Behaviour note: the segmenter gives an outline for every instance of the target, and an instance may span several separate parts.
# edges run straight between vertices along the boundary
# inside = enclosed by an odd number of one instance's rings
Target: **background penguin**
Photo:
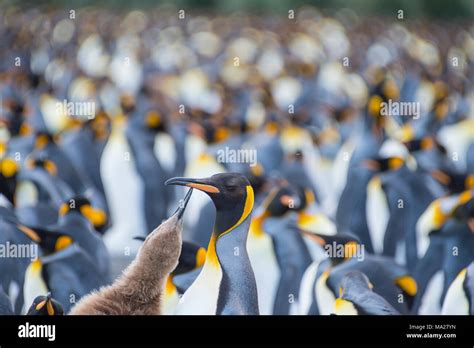
[[[409,269],[413,269],[417,261],[416,224],[419,218],[429,204],[436,196],[426,184],[427,176],[417,172],[412,172],[407,166],[402,158],[398,157],[368,159],[363,163],[376,173],[369,183],[367,189],[367,220],[374,248],[377,254],[395,257],[399,263],[406,264]]]
[[[15,202],[16,207],[21,207],[33,205],[40,203],[53,204],[58,209],[61,203],[73,195],[72,189],[61,179],[57,177],[57,167],[52,161],[41,155],[29,157],[25,162],[25,166],[18,176],[18,182],[15,194]]]
[[[330,259],[321,262],[317,267],[311,267],[313,276],[307,273],[305,276],[305,286],[301,288],[308,292],[308,289],[312,289],[314,296],[313,300],[309,302],[309,296],[305,295],[305,304],[304,308],[308,309],[308,314],[320,314],[327,315],[331,313],[333,304],[339,291],[340,281],[347,272],[353,270],[357,270],[367,274],[374,286],[374,291],[386,299],[395,309],[401,313],[408,313],[417,290],[417,285],[413,278],[410,276],[405,268],[395,263],[392,259],[380,256],[371,255],[364,250],[362,255],[357,255],[356,245],[351,238],[343,237],[341,245],[344,246],[342,259],[338,254],[334,255],[334,245],[339,248],[337,239],[339,235],[333,236],[326,236],[318,235],[321,244],[322,243],[332,247],[328,250]],[[403,302],[399,302],[399,297],[403,298]],[[312,280],[312,287],[307,283]]]
[[[85,186],[83,180],[72,163],[61,148],[60,148],[51,134],[44,132],[39,132],[36,134],[35,147],[33,154],[38,153],[42,153],[42,156],[49,158],[51,162],[53,162],[56,168],[56,174],[73,192],[73,194],[82,194],[85,190]]]
[[[336,265],[350,256],[344,254],[339,257],[332,254],[328,254],[325,250],[323,259],[314,260],[304,273],[301,280],[299,298],[299,314],[310,315],[320,314],[317,301],[316,302],[315,285],[317,280],[324,270],[328,269],[332,265]],[[335,244],[343,247],[344,252],[353,246],[360,243],[357,237],[354,235],[343,233],[339,233],[335,235],[321,235],[313,232],[300,229],[300,232],[321,248],[323,248],[328,245],[333,246]],[[329,298],[332,298],[332,294],[330,294]]]
[[[8,206],[13,205],[15,201],[14,199],[17,186],[17,179],[19,167],[15,160],[9,157],[5,157],[0,160],[0,201],[2,206]]]
[[[366,209],[367,191],[367,186],[373,175],[370,170],[361,165],[352,165],[348,172],[347,182],[341,194],[338,205],[335,218],[337,230],[341,232],[351,232],[359,238],[368,252],[373,252],[373,248],[366,217],[367,215]]]
[[[16,314],[20,314],[22,308],[24,304],[23,299],[23,289],[25,274],[32,259],[23,257],[18,258],[6,257],[0,258],[0,272],[2,275],[0,286],[10,299]],[[35,244],[41,240],[38,234],[25,226],[21,225],[17,220],[13,212],[7,209],[2,207],[0,211],[0,228],[2,232],[0,239],[0,244],[6,247],[8,244],[28,246],[30,251]]]
[[[207,123],[201,125],[195,122],[191,122],[188,127],[190,133],[186,139],[186,153],[187,163],[184,173],[185,177],[209,177],[215,174],[227,172],[223,164],[218,162],[209,149],[209,143],[216,142],[216,127]],[[195,192],[193,200],[190,204],[185,219],[185,225],[188,227],[184,237],[202,246],[206,247],[210,237],[215,219],[215,208],[203,192]]]
[[[192,192],[189,190],[183,203],[173,215],[147,236],[135,259],[113,284],[102,288],[97,292],[93,292],[80,301],[71,311],[70,315],[142,315],[161,314],[162,296],[168,276],[177,265],[181,249],[182,217]]]
[[[271,235],[265,232],[264,223],[267,218],[270,214],[267,210],[269,202],[274,199],[278,192],[277,187],[268,194],[258,211],[257,215],[252,219],[247,240],[247,247],[249,256],[256,279],[258,296],[259,312],[262,315],[269,315],[273,313],[276,294],[280,278],[280,270]]]
[[[31,303],[38,294],[51,292],[53,297],[61,303],[66,313],[76,301],[93,290],[97,289],[101,286],[106,284],[101,274],[97,272],[95,264],[89,255],[76,244],[68,244],[59,236],[55,244],[55,252],[36,260],[31,263],[25,273],[25,280],[23,288],[25,306],[27,303]],[[23,307],[25,311],[28,307]]]
[[[413,273],[419,285],[419,292],[412,307],[415,313],[428,314],[438,314],[441,309],[441,305],[448,287],[462,268],[466,267],[473,259],[471,251],[474,246],[474,240],[468,222],[473,203],[472,194],[469,190],[461,194],[442,198],[434,201],[420,219],[417,232],[429,237],[429,244],[422,249],[423,254]]]
[[[340,296],[336,300],[334,304],[334,314],[339,315],[400,315],[384,298],[372,291],[372,286],[366,275],[358,271],[351,271],[346,274],[341,281]]]
[[[105,198],[105,192],[100,174],[100,155],[95,146],[94,132],[85,124],[81,124],[77,127],[74,127],[63,132],[60,141],[60,146],[74,167],[81,177],[86,187],[94,187]],[[96,117],[107,117],[102,115]],[[100,122],[96,120],[95,123]]]
[[[255,221],[251,227],[252,236],[247,243],[251,257],[252,267],[257,271],[256,276],[259,295],[265,302],[273,300],[271,314],[295,314],[297,310],[299,293],[299,286],[304,272],[311,262],[311,256],[297,225],[297,214],[291,212],[300,208],[301,202],[294,189],[289,186],[273,189],[263,204],[263,212]],[[267,233],[271,238],[272,244],[264,250],[261,238]],[[276,261],[276,270],[272,270],[271,261]],[[273,284],[269,284],[269,279],[273,279]],[[262,223],[266,226],[257,226]]]
[[[166,184],[180,185],[195,188],[208,194],[216,207],[216,218],[212,236],[207,249],[206,260],[201,272],[195,281],[183,295],[178,305],[176,314],[258,314],[258,297],[254,274],[248,257],[246,245],[247,237],[254,201],[254,192],[249,182],[242,174],[234,173],[212,175],[212,178],[202,179],[174,178],[168,180]]]
[[[441,314],[446,315],[474,315],[474,262],[462,270],[451,284],[447,292],[442,308]]]
[[[159,112],[155,110],[150,110],[142,117],[136,115],[129,120],[125,133],[129,145],[133,155],[136,170],[140,177],[143,185],[142,201],[141,205],[146,223],[146,230],[151,231],[165,219],[170,198],[169,190],[161,184],[168,175],[154,152],[155,139],[157,132],[164,129],[164,121]]]
[[[106,140],[105,146],[100,159],[100,169],[106,197],[110,210],[112,225],[105,236],[104,240],[111,255],[123,255],[124,248],[129,246],[130,238],[135,235],[146,235],[147,230],[142,207],[143,187],[143,183],[136,169],[134,156],[126,138],[127,119],[124,115],[120,114],[112,117],[112,128],[110,136]],[[127,185],[122,184],[127,181]]]
[[[51,293],[49,293],[45,296],[41,295],[36,297],[28,310],[27,315],[40,315],[38,316],[45,315],[49,316],[58,315],[63,315],[64,313],[63,306],[62,308],[61,304],[51,297]]]
[[[102,210],[93,208],[89,200],[83,197],[75,197],[68,200],[67,203],[63,203],[59,211],[59,219],[56,224],[48,226],[35,226],[34,228],[39,234],[43,231],[70,236],[91,258],[96,264],[95,268],[103,277],[107,282],[110,276],[109,265],[110,259],[108,251],[100,235],[94,229],[94,225],[101,225],[105,218],[105,214]]]
[[[393,307],[399,312],[403,314],[408,314],[417,291],[417,286],[416,282],[409,274],[405,268],[395,263],[392,259],[381,256],[377,256],[366,254],[361,262],[354,257],[328,270],[327,279],[326,283],[336,295],[342,278],[349,270],[358,270],[366,274],[374,286],[373,291],[381,296]]]

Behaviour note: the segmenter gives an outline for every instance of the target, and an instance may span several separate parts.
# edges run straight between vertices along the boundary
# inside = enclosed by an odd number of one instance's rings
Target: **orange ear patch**
[[[43,308],[46,303],[46,300],[44,300],[42,301],[36,305],[35,309],[39,311],[40,310]]]
[[[51,300],[47,302],[47,310],[48,316],[49,314],[51,316],[55,314],[54,309],[52,305],[52,304]]]
[[[280,197],[280,203],[284,205],[284,206],[291,207],[293,204],[294,206],[294,198],[292,196],[286,195],[284,195]]]

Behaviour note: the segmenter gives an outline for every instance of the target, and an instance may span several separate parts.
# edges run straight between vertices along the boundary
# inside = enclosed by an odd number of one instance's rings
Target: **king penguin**
[[[474,315],[474,261],[469,266],[461,270],[448,289],[442,308],[441,314],[446,315]]]
[[[36,297],[28,310],[27,315],[46,316],[63,315],[64,311],[62,306],[59,302],[52,298],[51,293],[47,293],[46,296],[41,295]]]
[[[208,194],[216,208],[216,217],[213,230],[207,250],[206,260],[201,272],[195,281],[183,295],[178,305],[176,314],[203,314],[254,315],[258,314],[258,298],[255,278],[248,255],[246,244],[254,201],[254,192],[246,177],[238,173],[221,173],[205,179],[173,178],[167,181],[166,185],[180,185],[198,189]]]
[[[293,314],[297,312],[300,282],[305,271],[312,261],[310,253],[298,228],[298,216],[295,211],[301,208],[301,200],[298,196],[296,188],[290,185],[286,185],[272,190],[263,205],[264,212],[251,224],[251,235],[247,243],[253,267],[255,271],[259,296],[259,303],[266,312],[271,308],[270,314]],[[264,248],[267,237],[271,244]],[[265,228],[262,227],[265,221],[267,222]]]
[[[109,205],[110,212],[113,225],[105,236],[104,240],[109,250],[112,255],[122,255],[124,248],[128,246],[131,235],[146,235],[146,226],[142,206],[142,194],[144,186],[134,164],[135,160],[125,134],[127,123],[126,117],[122,115],[118,115],[113,119],[111,134],[107,141],[100,160],[100,172],[103,183],[107,201]],[[125,181],[128,185],[122,185]]]
[[[340,297],[334,302],[334,314],[339,315],[398,315],[401,313],[398,312],[381,296],[372,291],[373,286],[370,282],[368,278],[364,273],[357,271],[349,271],[343,278],[341,282],[340,293]]]

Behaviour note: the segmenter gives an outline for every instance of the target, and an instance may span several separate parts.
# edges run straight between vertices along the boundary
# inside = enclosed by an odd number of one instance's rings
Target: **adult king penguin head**
[[[27,313],[27,315],[45,315],[49,316],[58,315],[63,315],[64,313],[62,305],[57,301],[51,297],[51,293],[49,293],[45,296],[37,296],[34,300],[32,304]]]
[[[165,185],[176,185],[187,186],[205,192],[212,200],[218,213],[216,219],[214,230],[216,237],[220,237],[237,227],[249,216],[252,210],[254,201],[254,193],[251,184],[244,175],[237,173],[224,173],[214,175],[209,178],[200,179],[178,178],[173,178],[166,181]]]
[[[206,193],[214,203],[216,210],[216,217],[203,269],[196,280],[185,293],[181,299],[177,309],[177,314],[258,314],[258,302],[255,278],[247,252],[246,243],[254,201],[254,194],[251,184],[244,175],[237,173],[220,173],[204,179],[174,178],[167,180],[165,185],[179,185],[197,189]]]

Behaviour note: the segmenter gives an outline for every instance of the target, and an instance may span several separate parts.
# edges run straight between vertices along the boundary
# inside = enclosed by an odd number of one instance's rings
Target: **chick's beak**
[[[186,194],[185,198],[182,200],[180,200],[179,205],[177,211],[173,214],[177,214],[178,219],[181,220],[187,205],[189,201],[192,194],[193,189],[191,187]]]

